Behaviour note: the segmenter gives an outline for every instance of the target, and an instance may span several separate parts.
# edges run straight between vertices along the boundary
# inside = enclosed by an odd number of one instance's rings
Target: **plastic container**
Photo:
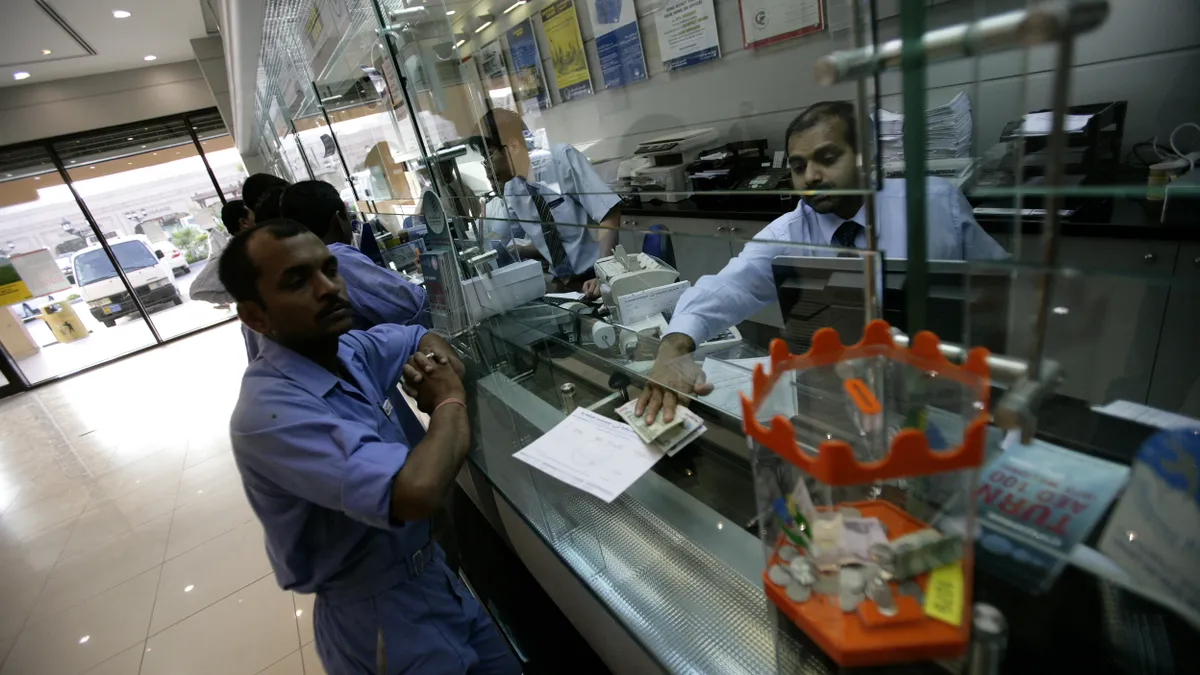
[[[909,350],[894,345],[886,322],[869,323],[859,344],[843,347],[832,328],[817,331],[808,354],[792,356],[781,339],[772,343],[770,374],[757,365],[753,377],[753,399],[742,398],[745,430],[754,450],[755,487],[765,559],[763,577],[766,596],[837,663],[844,666],[862,666],[959,656],[969,643],[975,516],[973,493],[984,451],[988,388],[986,350],[973,350],[962,367],[949,363],[938,351],[938,339],[929,332],[916,335]],[[797,414],[789,420],[776,415],[765,428],[755,414],[777,385],[794,388]]]

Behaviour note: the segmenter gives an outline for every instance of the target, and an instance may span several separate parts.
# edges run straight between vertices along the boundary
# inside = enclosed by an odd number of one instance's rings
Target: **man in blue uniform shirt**
[[[857,249],[866,248],[864,199],[860,194],[818,194],[806,196],[795,210],[773,221],[716,275],[706,275],[680,297],[659,350],[649,383],[640,396],[635,411],[650,420],[662,409],[665,420],[672,420],[679,397],[692,393],[703,395],[711,391],[691,354],[699,344],[747,318],[777,299],[771,264],[776,256],[833,255],[789,245],[794,242]],[[814,103],[790,123],[785,135],[793,190],[852,190],[858,186],[856,125],[854,107],[846,101]],[[925,184],[928,258],[937,260],[1000,259],[1008,255],[974,220],[972,208],[960,191],[943,178],[928,177]],[[887,179],[875,197],[877,220],[877,246],[888,258],[907,258],[906,183],[900,179]]]
[[[348,299],[354,312],[354,328],[363,329],[382,323],[419,324],[429,328],[431,324],[425,290],[420,286],[406,280],[398,273],[375,264],[371,259],[352,245],[352,225],[347,209],[336,188],[327,182],[312,180],[293,184],[284,189],[280,202],[281,216],[301,223],[320,238],[338,260],[340,274],[346,282]]]
[[[442,551],[430,540],[428,517],[439,505],[466,456],[470,436],[459,362],[448,344],[419,325],[379,325],[368,331],[351,330],[353,315],[335,255],[301,223],[277,219],[238,234],[227,247],[220,261],[220,278],[237,302],[240,320],[264,337],[260,357],[248,365],[230,426],[234,454],[250,504],[264,527],[268,555],[280,586],[300,593],[316,593],[314,619],[316,648],[330,675],[366,673],[518,673],[519,666],[480,606],[444,562]],[[431,418],[427,433],[395,389],[403,374],[406,391]]]

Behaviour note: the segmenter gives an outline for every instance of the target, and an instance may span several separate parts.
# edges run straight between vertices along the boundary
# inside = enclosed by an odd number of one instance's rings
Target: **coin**
[[[806,602],[811,596],[812,591],[811,586],[793,580],[787,584],[786,591],[788,598],[795,602]]]
[[[768,578],[774,585],[783,586],[791,580],[791,576],[783,566],[777,564],[770,567],[768,571]]]
[[[778,555],[781,560],[789,563],[796,559],[801,554],[795,547],[785,543],[778,548]]]

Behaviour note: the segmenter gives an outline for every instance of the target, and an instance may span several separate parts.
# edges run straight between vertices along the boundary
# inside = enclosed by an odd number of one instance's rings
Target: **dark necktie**
[[[855,241],[862,227],[861,225],[853,221],[846,221],[837,228],[832,237],[831,243],[836,246],[847,248],[856,248]]]
[[[543,237],[551,257],[551,272],[555,278],[565,278],[571,276],[573,271],[568,261],[566,252],[549,206],[533,185],[527,184],[528,190],[533,202],[539,218]]]

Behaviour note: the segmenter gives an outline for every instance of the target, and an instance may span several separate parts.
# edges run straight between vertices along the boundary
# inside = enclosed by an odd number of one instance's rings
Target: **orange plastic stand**
[[[978,467],[982,463],[989,388],[985,349],[972,349],[961,368],[952,364],[940,353],[937,337],[927,331],[916,334],[908,350],[895,346],[887,323],[879,320],[868,323],[860,343],[844,347],[833,329],[825,328],[815,332],[810,350],[802,356],[790,355],[783,340],[772,341],[770,374],[757,365],[752,376],[753,398],[742,397],[744,431],[748,436],[827,485],[843,486]],[[782,416],[773,417],[768,430],[757,421],[755,413],[785,371],[828,365],[839,361],[880,355],[955,380],[973,391],[984,405],[966,428],[961,446],[932,454],[924,434],[911,428],[894,435],[886,458],[869,464],[855,461],[850,445],[841,441],[822,442],[814,459],[797,447],[791,422]],[[897,615],[886,618],[870,603],[862,603],[854,613],[842,613],[836,599],[814,594],[802,604],[789,600],[784,589],[770,582],[764,569],[764,590],[769,599],[841,666],[853,667],[961,656],[969,638],[969,620],[965,617],[958,627],[928,617],[914,598],[897,594],[896,582],[890,582],[897,606]],[[928,526],[885,500],[849,503],[866,517],[878,517],[893,539]],[[973,549],[966,545],[963,552],[964,590],[964,615],[971,606]],[[921,574],[915,580],[924,590],[928,574]],[[766,568],[782,561],[773,553]]]

